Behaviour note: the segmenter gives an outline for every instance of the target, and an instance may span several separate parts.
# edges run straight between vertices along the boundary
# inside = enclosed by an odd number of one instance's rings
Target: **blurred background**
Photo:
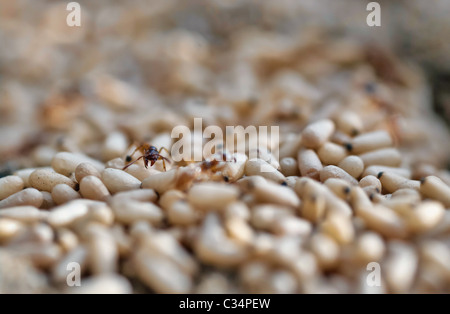
[[[81,151],[104,160],[99,145],[112,133],[119,131],[130,140],[143,140],[151,138],[180,124],[190,125],[192,116],[201,116],[212,124],[281,124],[291,131],[301,129],[321,102],[328,99],[338,91],[340,95],[351,94],[352,86],[338,83],[349,76],[349,71],[362,72],[363,65],[371,69],[373,81],[379,80],[398,95],[412,92],[405,104],[394,104],[393,112],[417,118],[415,124],[406,124],[405,128],[419,128],[424,134],[405,134],[404,138],[435,156],[430,161],[437,166],[447,166],[450,149],[448,130],[442,122],[450,118],[450,47],[448,39],[450,32],[450,0],[425,1],[421,0],[380,1],[382,27],[369,27],[366,23],[368,1],[340,0],[182,0],[80,1],[82,22],[81,27],[69,27],[66,23],[68,1],[32,0],[0,1],[0,165],[3,176],[25,166],[45,166],[53,150]],[[271,104],[264,104],[263,93],[281,81],[293,79],[306,83],[296,87],[303,101],[294,101],[295,119],[289,106],[277,103],[280,93],[286,96],[286,88],[270,94]],[[418,106],[409,103],[413,97]],[[254,106],[255,112],[245,106]]]

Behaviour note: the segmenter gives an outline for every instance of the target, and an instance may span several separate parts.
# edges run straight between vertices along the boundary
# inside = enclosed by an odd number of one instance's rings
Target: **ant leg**
[[[141,145],[142,146],[137,146],[135,150],[130,154],[126,156],[126,159],[131,159],[134,154],[143,146]]]
[[[135,160],[130,163],[124,167],[123,166],[122,170],[126,170],[128,167],[136,162],[140,159],[144,157],[145,156],[141,156],[139,157]]]
[[[163,156],[159,155],[158,158],[158,160],[162,160],[163,161],[163,165],[164,171],[168,171],[166,169],[165,161],[168,161],[170,164],[170,160]]]
[[[131,154],[126,156],[127,161],[132,159],[130,158],[138,151],[140,151],[142,154],[143,156],[145,153],[145,149],[148,148],[149,144],[145,143],[145,144],[140,145],[136,147],[136,148]]]
[[[165,150],[170,157],[170,153],[165,147],[161,147],[158,152],[160,154],[162,150]]]
[[[165,147],[161,147],[158,152],[158,154],[160,154],[162,150],[165,150],[170,157],[170,153]],[[167,158],[163,156],[159,155],[159,156],[163,158],[168,162],[171,163],[171,161]]]

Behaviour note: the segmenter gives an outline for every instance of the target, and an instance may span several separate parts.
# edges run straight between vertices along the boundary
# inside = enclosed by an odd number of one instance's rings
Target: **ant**
[[[224,168],[226,162],[236,162],[236,158],[234,156],[230,161],[226,153],[222,153],[221,155],[217,154],[216,153],[216,157],[220,157],[217,159],[215,158],[211,160],[206,160],[202,161],[200,165],[199,164],[200,172],[204,174],[208,172],[214,174]],[[228,182],[228,177],[224,176],[223,179]]]
[[[201,162],[200,168],[202,172],[205,172],[209,170],[213,172],[215,172],[223,168],[224,164],[219,164],[222,162],[228,162],[227,158],[226,157],[226,153],[222,154],[222,160],[216,159],[209,160],[205,160]]]
[[[217,175],[217,173],[224,168],[226,162],[236,162],[236,158],[234,157],[230,160],[227,159],[227,155],[224,153],[220,155],[217,153],[214,159],[209,160],[205,160],[192,166],[180,168],[178,169],[181,170],[177,176],[177,188],[184,190],[188,188],[193,181],[198,181],[211,180],[215,181],[221,177],[226,183],[230,180],[227,176]]]
[[[148,164],[150,161],[150,166],[154,165],[156,161],[161,160],[163,161],[163,165],[164,171],[166,171],[166,167],[165,162],[166,161],[170,163],[170,160],[160,154],[162,150],[164,150],[168,153],[169,153],[167,149],[163,147],[161,147],[158,151],[156,147],[151,145],[147,143],[146,143],[139,146],[135,149],[131,155],[127,155],[126,157],[126,161],[129,162],[122,170],[126,169],[131,165],[138,161],[139,159],[143,158],[144,162],[145,168],[148,168]],[[131,162],[132,158],[136,151],[140,150],[138,151],[140,151],[142,155],[135,160]]]

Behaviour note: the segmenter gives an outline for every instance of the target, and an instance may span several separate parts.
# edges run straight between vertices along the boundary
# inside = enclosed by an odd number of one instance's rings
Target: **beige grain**
[[[312,148],[318,148],[326,142],[330,137],[334,131],[335,127],[334,122],[328,119],[323,119],[308,125],[301,133],[302,137],[302,143],[305,147]]]
[[[0,201],[17,192],[18,192],[24,188],[24,183],[23,179],[19,176],[11,175],[12,176],[8,176],[1,178],[0,179]]]
[[[36,189],[32,188],[27,188],[15,193],[0,201],[0,208],[3,208],[15,206],[25,206],[29,205],[38,208],[42,205],[43,201],[43,196],[41,192]]]

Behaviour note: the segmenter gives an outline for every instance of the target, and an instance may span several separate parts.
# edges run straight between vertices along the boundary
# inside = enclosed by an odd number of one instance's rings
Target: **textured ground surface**
[[[440,32],[448,28],[448,22],[413,0],[396,21],[385,18],[399,33],[383,28],[376,34],[365,26],[366,8],[333,0],[327,6],[314,1],[295,2],[251,1],[209,2],[164,0],[145,5],[138,1],[112,1],[80,2],[83,12],[82,28],[67,28],[65,4],[41,1],[1,2],[0,9],[0,171],[0,292],[262,292],[269,293],[366,292],[450,292],[450,206],[448,202],[450,140],[449,130],[433,109],[432,85],[419,66],[402,58],[406,54],[436,70],[441,113],[447,112],[448,84],[442,79],[449,64]],[[135,141],[171,148],[173,127],[183,125],[192,128],[194,118],[203,117],[203,126],[280,126],[280,141],[268,147],[274,155],[262,153],[258,161],[247,161],[247,156],[238,155],[211,168],[205,163],[171,163],[165,173],[160,162],[147,171],[140,162],[124,171],[125,159]],[[81,265],[82,285],[78,290],[66,285],[67,265],[73,261]],[[383,276],[380,287],[368,287],[366,265],[371,262],[380,263]],[[419,10],[421,18],[435,17],[427,30],[403,14]],[[269,163],[272,173],[260,173],[257,165]],[[326,120],[327,127],[316,128],[314,123]],[[358,156],[349,163],[342,163],[347,156]],[[448,8],[443,1],[437,1],[445,13]],[[362,160],[362,170],[353,167]],[[344,8],[350,18],[342,18]]]

